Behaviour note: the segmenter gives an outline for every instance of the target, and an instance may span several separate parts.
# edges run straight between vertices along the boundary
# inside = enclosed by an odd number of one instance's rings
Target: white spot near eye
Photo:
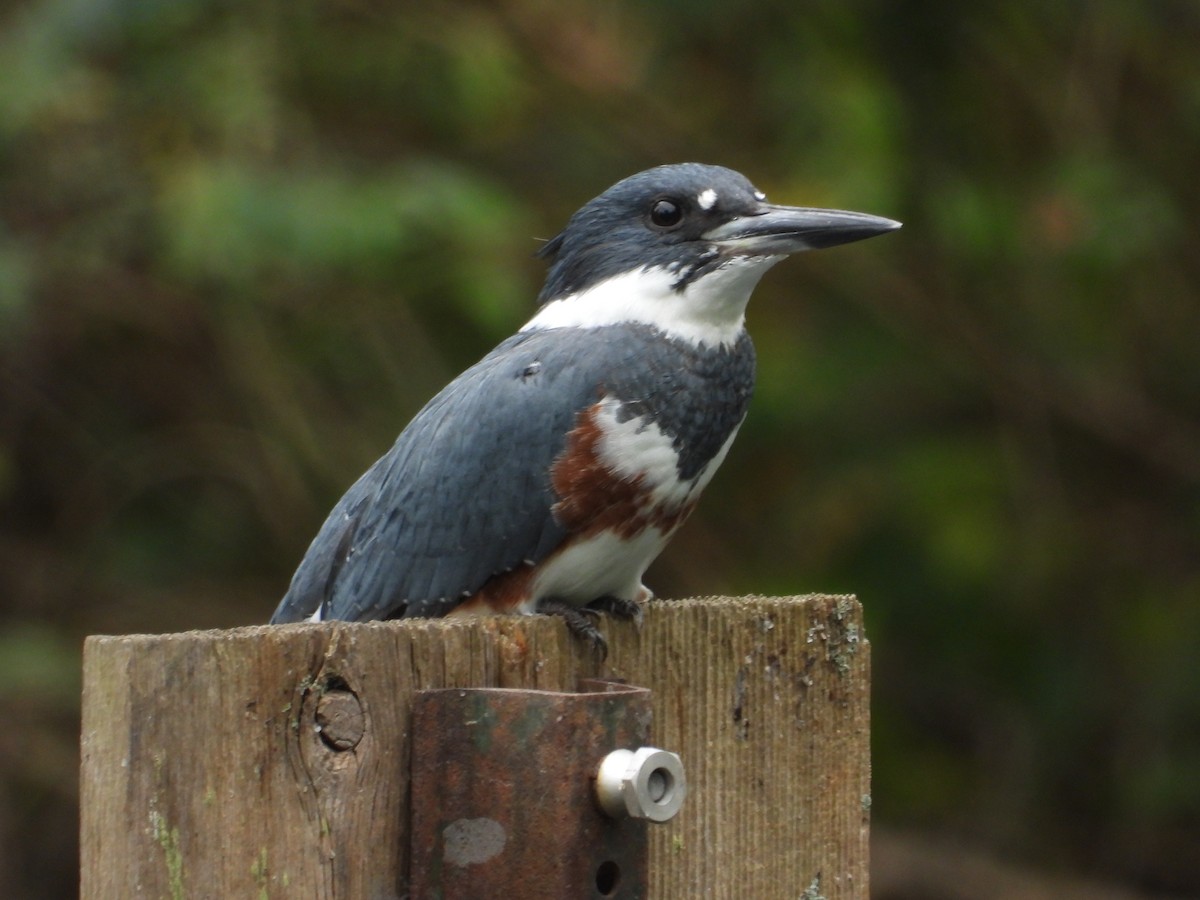
[[[755,199],[761,202],[765,201],[766,197],[765,193],[755,190],[754,195]]]
[[[697,200],[699,207],[706,211],[712,209],[716,203],[718,198],[717,193],[711,188],[705,190],[698,195]]]

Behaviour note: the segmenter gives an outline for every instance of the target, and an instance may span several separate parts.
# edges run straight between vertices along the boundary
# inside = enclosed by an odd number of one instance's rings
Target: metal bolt
[[[613,818],[627,817],[660,823],[668,821],[678,813],[686,794],[686,782],[681,758],[675,753],[651,747],[644,747],[634,751],[623,749],[610,752],[601,762],[596,779],[596,793],[599,804],[606,814]]]

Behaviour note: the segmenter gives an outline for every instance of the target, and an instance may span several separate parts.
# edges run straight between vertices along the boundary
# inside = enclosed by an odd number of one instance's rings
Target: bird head
[[[789,254],[856,241],[897,229],[900,223],[882,217],[847,211],[773,205],[744,175],[724,167],[690,163],[656,167],[620,181],[582,207],[559,234],[544,245],[538,254],[551,264],[539,301],[543,308],[526,327],[582,326],[641,321],[696,343],[727,343],[741,333],[746,302],[764,271]]]

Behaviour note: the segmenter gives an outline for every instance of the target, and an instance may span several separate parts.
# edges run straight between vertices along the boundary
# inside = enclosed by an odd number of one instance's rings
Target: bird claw
[[[644,610],[642,604],[635,600],[610,596],[606,596],[597,599],[583,609],[590,612],[602,611],[617,619],[634,622],[636,627],[640,632],[644,621]]]
[[[599,618],[598,609],[574,607],[560,601],[544,600],[539,603],[537,611],[542,614],[560,616],[572,634],[588,643],[598,662],[602,663],[606,660],[608,651],[607,641],[596,625]]]
[[[580,608],[557,600],[542,600],[538,605],[537,612],[561,617],[573,635],[588,642],[602,664],[606,659],[608,651],[607,641],[597,626],[602,614],[607,614],[618,620],[632,621],[637,629],[641,630],[644,620],[643,601],[611,596],[603,596]],[[652,595],[648,589],[642,587],[641,600],[648,600]]]

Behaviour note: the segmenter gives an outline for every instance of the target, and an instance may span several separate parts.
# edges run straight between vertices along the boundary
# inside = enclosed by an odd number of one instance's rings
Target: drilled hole
[[[658,804],[668,803],[672,798],[675,787],[673,774],[665,768],[660,767],[650,773],[647,784],[647,790],[652,801]]]
[[[615,893],[620,877],[620,868],[614,861],[606,860],[597,868],[595,879],[596,888],[602,896],[611,896]]]

